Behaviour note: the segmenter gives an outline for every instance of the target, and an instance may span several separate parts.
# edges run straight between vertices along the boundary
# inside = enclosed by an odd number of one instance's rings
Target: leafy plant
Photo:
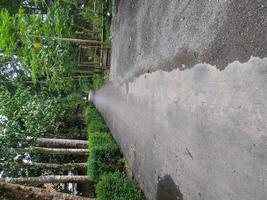
[[[93,89],[96,90],[100,89],[104,83],[104,79],[103,75],[97,74],[96,73],[93,77]]]
[[[54,96],[43,91],[36,93],[29,88],[19,85],[14,85],[16,91],[9,91],[5,86],[0,86],[0,114],[3,118],[1,122],[3,128],[0,131],[0,140],[1,148],[14,148],[27,146],[29,141],[27,138],[30,137],[34,138],[42,136],[56,137],[66,133],[65,138],[69,131],[72,135],[76,132],[71,127],[75,127],[76,115],[76,109],[78,104],[73,102],[75,97],[67,98],[58,94]]]
[[[76,81],[71,78],[72,71],[77,67],[76,59],[78,50],[79,47],[68,41],[59,39],[65,37],[70,38],[73,34],[73,17],[70,13],[70,5],[57,0],[56,0],[47,8],[46,15],[38,14],[30,14],[21,8],[15,15],[11,15],[7,10],[2,10],[0,14],[0,49],[3,49],[5,57],[9,57],[16,55],[21,63],[23,69],[31,74],[32,80],[35,84],[41,81],[46,82],[51,88],[61,90],[71,90]]]
[[[115,173],[111,174],[113,173],[107,174],[102,176],[101,179],[96,186],[96,194],[97,200],[144,200],[144,197],[141,191],[133,181],[129,179],[126,175],[119,172],[115,172]]]
[[[93,146],[89,147],[88,169],[88,175],[89,179],[91,179],[97,181],[100,177],[102,175],[109,172],[113,172],[117,170],[119,170],[123,168],[122,161],[121,163],[122,158],[118,146],[115,144],[111,144],[107,143],[107,144],[104,143],[97,146]]]
[[[123,170],[123,160],[118,146],[113,139],[111,135],[108,131],[108,129],[99,113],[97,112],[96,108],[91,105],[87,108],[86,117],[87,124],[88,128],[89,148],[88,169],[87,172],[90,179],[97,181],[100,177],[102,175],[108,172],[113,172],[117,170]]]

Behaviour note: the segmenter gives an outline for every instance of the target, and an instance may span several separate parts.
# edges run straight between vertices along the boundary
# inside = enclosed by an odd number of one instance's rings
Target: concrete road
[[[148,199],[167,200],[171,199],[198,200],[267,200],[267,64],[267,0],[261,0],[117,0],[113,25],[113,36],[111,78],[111,82],[95,93],[94,100],[95,104],[104,117],[114,136],[128,160],[134,176],[144,191]],[[250,60],[251,56],[257,56],[258,58]],[[197,64],[205,62],[211,64]]]
[[[162,69],[169,71],[175,68],[183,69],[190,68],[198,63],[205,62],[216,66],[220,69],[224,69],[228,64],[236,60],[244,62],[248,61],[252,55],[264,58],[267,54],[267,0],[117,0],[117,9],[113,24],[113,29],[112,66],[111,73],[112,79],[120,82],[133,80],[133,78],[145,73]]]
[[[148,199],[154,199],[167,200],[172,199],[209,200],[267,200],[267,106],[266,102],[267,96],[267,59],[252,58],[248,63],[241,64],[237,62],[230,64],[225,70],[221,71],[210,65],[200,64],[190,69],[182,71],[176,69],[170,72],[159,71],[143,75],[129,83],[120,84],[113,82],[108,84],[94,94],[93,101],[104,117],[114,136],[128,160],[134,176],[140,184]]]

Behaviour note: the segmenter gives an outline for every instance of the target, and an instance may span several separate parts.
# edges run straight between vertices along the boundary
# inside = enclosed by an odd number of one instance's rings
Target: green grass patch
[[[88,126],[88,131],[89,133],[102,132],[107,132],[108,130],[108,129],[104,122],[99,120],[93,120]]]
[[[141,191],[135,183],[124,174],[119,172],[117,172],[108,174],[102,176],[101,179],[96,186],[96,194],[97,200],[144,200],[144,197]]]
[[[125,160],[122,155],[120,151],[119,147],[114,140],[103,120],[101,116],[97,111],[95,107],[91,104],[86,110],[85,114],[88,132],[88,143],[89,153],[87,171],[87,175],[89,180],[93,181],[98,182],[96,188],[96,194],[97,200],[143,200],[144,198],[143,194],[136,184],[129,178],[124,174],[125,168]]]
[[[88,146],[89,150],[88,167],[87,171],[89,180],[98,181],[101,176],[102,175],[109,172],[113,172],[117,170],[122,170],[124,165],[123,158],[120,152],[118,145],[116,144],[102,118],[95,108],[92,106],[88,106],[86,113],[86,118],[88,133],[88,141],[89,139]]]
[[[90,105],[86,108],[85,113],[85,121],[87,125],[87,127],[92,123],[96,121],[103,121],[103,120],[101,116],[94,106],[92,104],[88,104]],[[101,122],[103,123],[105,122]]]
[[[104,75],[100,74],[94,74],[93,79],[93,89],[96,90],[100,89],[104,83]]]
[[[89,138],[89,145],[92,146],[100,146],[104,144],[115,144],[115,143],[112,137],[109,133],[101,132],[103,133],[97,132],[96,133],[90,134],[88,134]]]
[[[88,106],[85,112],[85,119],[87,126],[88,133],[104,132],[108,132],[108,128],[105,123],[103,119],[99,113],[93,105],[92,104]]]

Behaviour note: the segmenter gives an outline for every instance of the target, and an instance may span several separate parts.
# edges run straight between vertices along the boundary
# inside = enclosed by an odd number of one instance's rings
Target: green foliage
[[[12,14],[17,12],[18,11],[20,6],[22,2],[22,0],[0,0],[0,9],[6,9],[10,12],[12,12]]]
[[[61,90],[71,90],[76,82],[70,76],[72,72],[77,66],[76,60],[78,51],[78,47],[73,44],[73,43],[59,39],[54,39],[55,37],[59,38],[64,37],[72,37],[73,33],[73,16],[70,11],[70,4],[64,4],[61,0],[56,0],[49,6],[45,17],[41,14],[28,14],[24,9],[20,9],[15,15],[10,15],[7,10],[2,10],[0,14],[0,49],[4,50],[4,55],[8,57],[16,55],[22,64],[22,68],[30,73],[35,84],[39,81],[45,81],[51,88]]]
[[[100,89],[104,83],[104,79],[103,75],[97,74],[96,73],[93,77],[93,89],[96,90]]]
[[[141,191],[133,181],[131,180],[125,175],[119,172],[116,172],[112,174],[107,174],[102,176],[96,187],[96,194],[97,200],[143,200],[145,199]]]
[[[107,126],[105,124],[102,120],[94,120],[92,124],[91,122],[88,126],[88,131],[89,133],[102,132],[107,132],[108,130]]]
[[[78,99],[80,98],[77,94],[67,95],[61,94],[57,92],[53,92],[44,89],[37,92],[32,88],[14,84],[12,90],[4,86],[0,86],[0,158],[2,162],[14,161],[14,157],[18,156],[22,159],[28,155],[22,154],[17,155],[16,148],[28,147],[30,145],[35,145],[35,139],[38,137],[79,139],[86,139],[87,135],[84,124],[81,118],[81,111],[87,103]],[[35,154],[30,156],[33,162],[63,163],[64,162],[79,162],[75,156],[66,156],[39,154]],[[9,169],[5,169],[4,176],[15,177],[34,175],[41,176],[41,170],[34,170],[22,169],[14,167],[10,167]]]
[[[1,197],[0,195],[0,200],[10,200],[12,199],[8,199],[5,197]]]
[[[63,137],[67,137],[69,133],[74,136],[80,132],[79,127],[77,127],[76,111],[78,106],[80,105],[80,101],[77,101],[78,97],[73,96],[65,97],[59,94],[55,95],[47,94],[46,91],[41,91],[37,94],[28,87],[24,87],[18,84],[15,91],[11,92],[4,86],[0,86],[0,116],[6,117],[1,122],[3,128],[0,131],[0,137],[1,149],[4,148],[8,149],[12,148],[27,146],[29,141],[25,138],[31,137],[35,138],[40,136],[59,137],[64,133]]]
[[[86,115],[86,120],[88,128],[89,148],[88,168],[87,172],[89,178],[95,181],[99,179],[101,175],[109,172],[113,172],[117,170],[123,170],[123,160],[118,146],[113,139],[106,126],[102,118],[92,105],[87,108]]]
[[[113,172],[119,169],[122,169],[121,155],[118,146],[115,144],[103,143],[103,144],[96,146],[90,146],[89,149],[88,168],[88,177],[93,180],[97,181],[100,177],[102,175],[108,172]]]
[[[7,57],[11,57],[11,56],[16,49],[17,48],[16,41],[15,28],[13,18],[6,9],[2,9],[0,13],[0,49],[3,49],[5,54]]]
[[[107,47],[111,47],[111,32],[112,16],[113,4],[114,4],[113,0],[108,0],[104,5],[103,14],[104,12],[103,26],[104,38],[103,36],[104,42],[104,46]]]
[[[90,27],[91,28],[95,27],[94,28],[95,33],[96,31],[96,38],[97,40],[101,40],[101,36],[103,27],[102,23],[103,17],[103,6],[107,3],[102,0],[98,0],[94,1],[89,1],[85,9],[85,11],[83,14],[83,15]]]
[[[25,140],[28,136],[33,137],[41,136],[47,133],[55,134],[58,132],[62,122],[64,120],[66,109],[64,109],[66,102],[65,98],[57,97],[51,97],[47,95],[42,93],[38,95],[32,93],[29,88],[23,88],[19,86],[14,94],[12,94],[7,90],[3,87],[0,88],[0,104],[1,106],[0,111],[0,115],[7,117],[7,122],[4,124],[5,130],[4,138],[0,138],[12,146],[17,146],[19,142],[21,145],[27,140]]]
[[[90,136],[91,133],[102,132],[108,132],[108,129],[104,121],[101,116],[93,105],[89,105],[91,106],[88,106],[85,112],[85,116],[87,127],[87,129]]]
[[[102,117],[101,116],[96,109],[92,104],[88,104],[90,105],[86,108],[85,113],[85,119],[87,126],[88,126],[94,122],[92,121],[102,121]]]
[[[112,134],[106,133],[94,132],[96,133],[89,134],[88,138],[89,142],[89,146],[93,146],[92,147],[96,146],[100,146],[104,144],[115,144],[113,139],[111,135]]]
[[[89,26],[90,24],[92,28],[94,22],[95,14],[92,9],[91,7],[87,6],[85,9],[84,13],[83,14],[86,20],[89,24]]]
[[[112,5],[111,1],[96,0],[95,2],[89,1],[83,13],[79,13],[79,2],[72,0],[65,1],[59,0],[51,1],[47,2],[43,0],[38,1],[34,0],[28,0],[26,4],[22,4],[22,0],[15,0],[13,1],[5,1],[2,3],[8,10],[2,9],[0,15],[0,49],[3,50],[5,57],[10,58],[16,55],[21,65],[21,67],[32,80],[35,85],[40,83],[48,85],[52,89],[68,91],[79,90],[81,86],[83,91],[87,91],[90,89],[98,89],[103,83],[103,79],[100,74],[93,77],[82,78],[79,73],[79,67],[77,62],[78,50],[78,45],[69,41],[58,39],[61,38],[75,38],[80,37],[75,33],[84,29],[91,30],[95,27],[96,34],[82,34],[83,39],[88,39],[99,40],[103,38],[106,46],[110,45],[110,40],[111,11]],[[14,1],[18,2],[15,7],[14,12],[10,13],[15,4]],[[96,56],[95,60],[99,59],[99,56]],[[82,20],[80,14],[83,14]],[[22,7],[18,9],[20,4]],[[101,61],[97,61],[98,65]],[[87,20],[87,23],[82,22]],[[102,31],[104,34],[102,38]]]

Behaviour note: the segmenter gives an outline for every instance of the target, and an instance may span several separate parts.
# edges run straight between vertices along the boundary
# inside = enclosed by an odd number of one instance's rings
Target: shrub
[[[115,173],[111,174],[113,173],[107,174],[102,176],[101,179],[96,186],[96,194],[97,200],[141,200],[145,199],[141,191],[133,181],[129,179],[126,175],[119,172],[115,172]]]
[[[96,147],[94,146],[99,146],[105,144],[115,144],[115,143],[112,137],[109,133],[103,133],[98,132],[90,134],[89,135],[89,146]]]
[[[93,120],[88,126],[88,133],[91,134],[89,133],[102,132],[107,132],[108,130],[107,126],[106,126],[102,120],[101,121],[99,120]]]
[[[108,131],[108,129],[104,122],[102,118],[94,107],[90,106],[87,110],[86,114],[86,118],[88,129],[88,140],[89,140],[88,144],[89,149],[88,168],[87,172],[89,180],[98,181],[101,176],[106,173],[113,172],[118,170],[122,170],[123,168],[124,161],[119,148]]]
[[[85,115],[86,121],[88,132],[88,133],[103,132],[108,132],[108,128],[104,122],[104,121],[101,116],[98,112],[94,106],[90,105],[86,110]]]
[[[111,172],[115,172],[115,171],[123,169],[123,163],[121,154],[119,149],[117,145],[108,143],[107,144],[103,144],[89,147],[88,169],[88,177],[90,180],[97,181],[99,180],[100,176],[106,173]]]
[[[95,74],[94,76],[93,74],[93,89],[96,90],[100,89],[103,85],[104,83],[104,76],[99,74]]]
[[[85,116],[86,124],[88,125],[93,121],[103,121],[102,117],[101,116],[93,105],[92,104],[88,106],[85,112]]]

